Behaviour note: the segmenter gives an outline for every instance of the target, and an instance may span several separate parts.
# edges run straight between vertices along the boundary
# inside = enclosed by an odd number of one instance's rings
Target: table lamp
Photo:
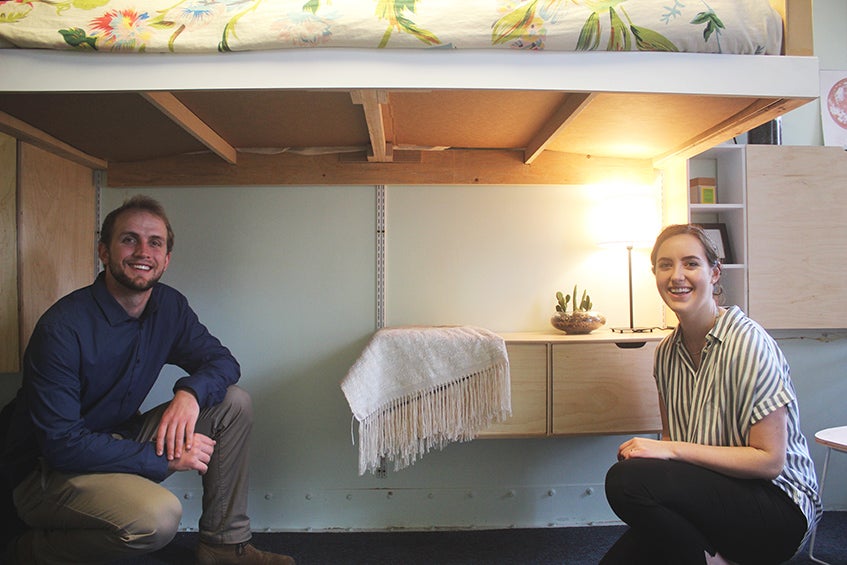
[[[627,243],[626,245],[628,262],[628,286],[629,320],[629,327],[623,327],[611,328],[612,332],[623,333],[644,333],[653,331],[653,327],[635,327],[634,322],[633,291],[632,258],[632,252],[634,245],[633,243]]]

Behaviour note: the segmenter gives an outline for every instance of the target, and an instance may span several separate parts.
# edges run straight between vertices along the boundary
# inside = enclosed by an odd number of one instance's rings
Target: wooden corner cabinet
[[[659,342],[668,333],[661,331],[637,334],[619,334],[606,330],[584,335],[570,335],[539,332],[503,334],[509,356],[512,392],[512,417],[507,421],[493,426],[479,435],[485,438],[654,433],[662,431],[657,392],[652,373],[654,351]]]

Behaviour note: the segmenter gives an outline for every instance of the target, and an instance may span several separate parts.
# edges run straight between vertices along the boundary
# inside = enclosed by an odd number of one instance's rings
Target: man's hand
[[[208,464],[214,451],[215,441],[201,433],[195,433],[193,444],[189,449],[187,446],[180,456],[168,461],[168,472],[196,470],[201,475],[205,474],[208,469]]]
[[[191,451],[194,446],[195,435],[194,430],[200,412],[199,405],[194,395],[185,390],[177,390],[172,400],[163,413],[157,432],[156,441],[156,453],[161,456],[165,452],[169,462],[183,457],[184,450]]]

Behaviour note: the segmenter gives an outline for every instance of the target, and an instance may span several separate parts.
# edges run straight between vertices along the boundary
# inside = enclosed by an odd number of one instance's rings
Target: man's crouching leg
[[[203,510],[199,525],[200,542],[197,551],[197,562],[201,564],[267,564],[294,565],[292,557],[259,551],[248,543],[252,536],[247,512],[250,434],[253,421],[252,401],[248,393],[235,385],[228,387],[224,400],[219,404],[201,411],[196,430],[207,435],[217,442],[207,472],[203,477]]]
[[[23,556],[38,564],[93,563],[154,552],[168,544],[177,532],[183,510],[178,498],[162,486],[136,475],[111,473],[100,474],[68,475],[42,468],[30,474],[13,492],[18,513],[30,529],[17,540],[16,556]]]

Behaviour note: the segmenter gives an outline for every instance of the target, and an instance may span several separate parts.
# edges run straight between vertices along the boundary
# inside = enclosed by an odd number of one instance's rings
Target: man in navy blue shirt
[[[205,328],[180,292],[159,282],[170,261],[174,235],[162,206],[150,197],[135,196],[105,217],[97,251],[104,268],[93,283],[62,298],[39,319],[24,356],[22,386],[16,397],[6,438],[0,438],[2,476],[9,482],[18,514],[30,529],[8,545],[6,559],[13,563],[76,563],[97,562],[155,551],[172,541],[183,513],[179,500],[159,483],[174,472],[197,471],[203,478],[203,510],[199,524],[198,563],[295,563],[290,557],[263,552],[250,545],[250,523],[247,513],[248,445],[252,419],[251,397],[237,385],[241,368],[228,349]],[[176,381],[172,400],[142,415],[139,409],[166,363],[178,366],[188,374]]]

